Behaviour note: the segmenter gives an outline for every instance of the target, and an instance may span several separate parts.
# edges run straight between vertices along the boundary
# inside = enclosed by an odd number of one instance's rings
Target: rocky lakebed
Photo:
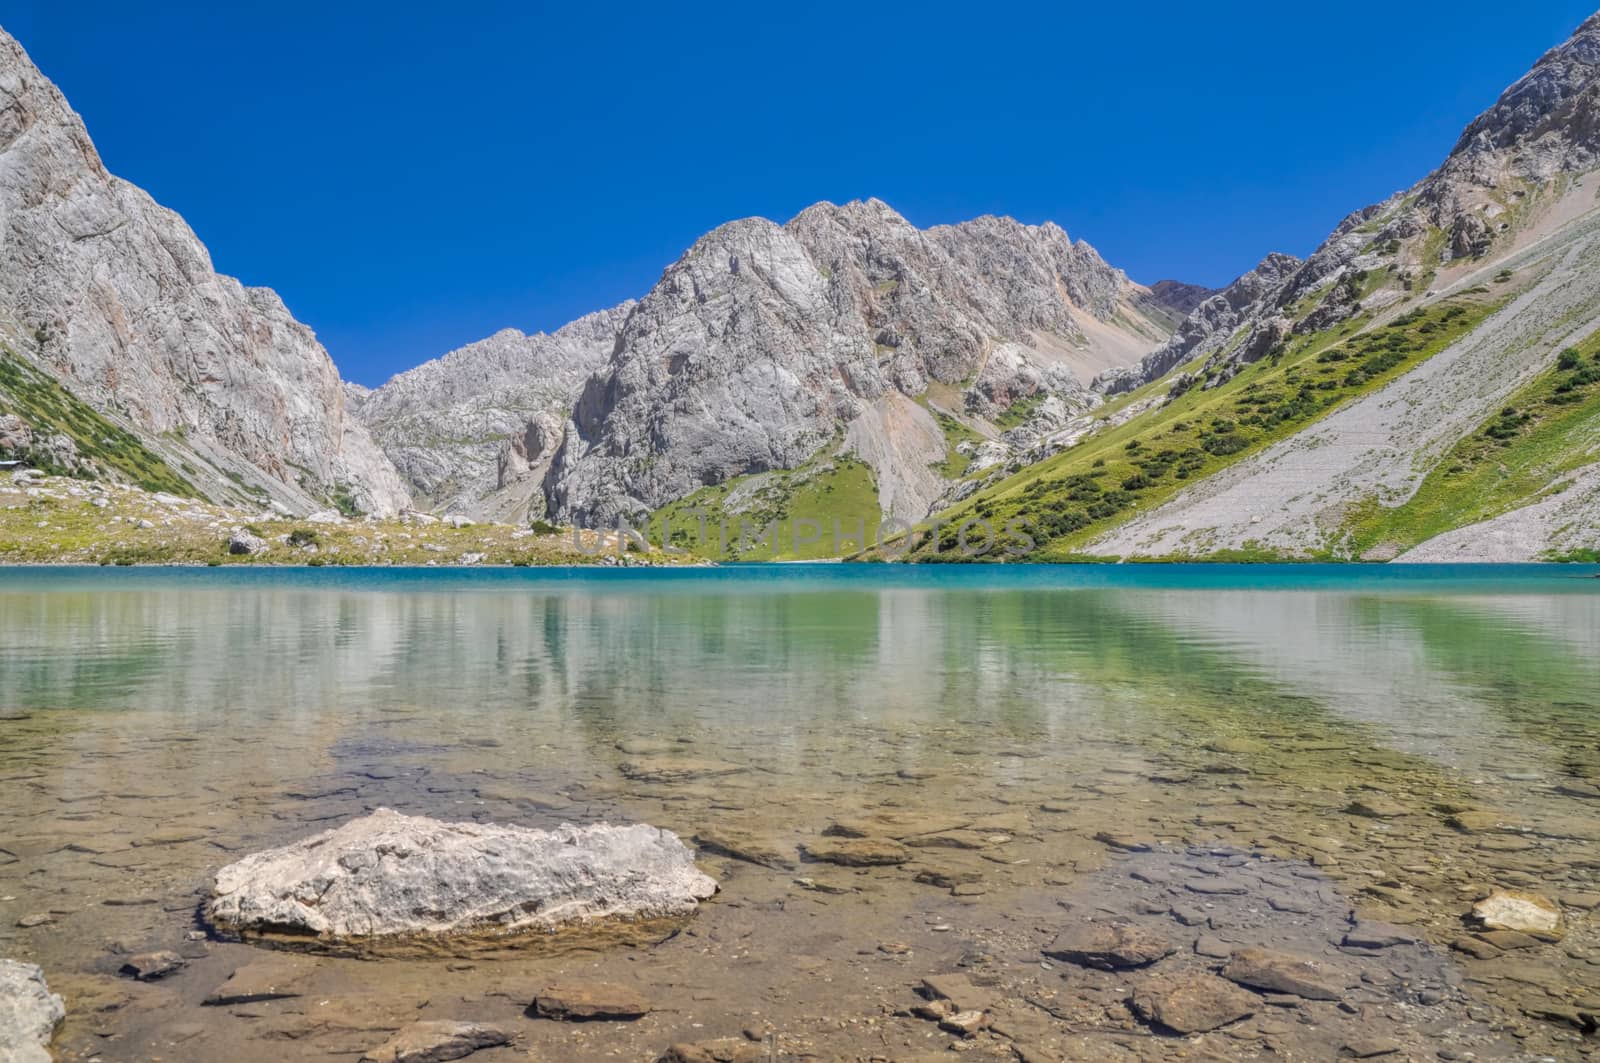
[[[766,1061],[777,1060],[1572,1060],[1600,1052],[1600,732],[1591,703],[1593,660],[1544,638],[1537,653],[1507,634],[1539,619],[1585,643],[1593,597],[1417,599],[1400,595],[878,590],[780,594],[706,576],[638,576],[510,594],[441,582],[381,593],[344,585],[146,586],[115,593],[13,592],[0,613],[0,977],[1,1059],[69,1061],[504,1060]],[[1294,665],[1275,668],[1271,652],[1289,643]]]
[[[347,1058],[377,1061],[622,1058],[728,1062],[779,1059],[1070,1059],[1375,1058],[1464,1060],[1570,1058],[1593,1051],[1600,996],[1594,818],[1512,824],[1430,792],[1261,788],[1257,746],[1216,742],[1162,768],[1106,761],[1057,780],[1056,764],[1028,749],[951,752],[1009,760],[1011,778],[948,800],[957,780],[913,770],[864,778],[852,814],[824,813],[838,795],[791,792],[784,816],[767,804],[789,782],[760,765],[704,756],[690,742],[620,740],[612,777],[542,792],[503,772],[448,771],[396,756],[345,777],[282,786],[243,769],[234,810],[201,807],[184,773],[124,778],[113,756],[55,793],[46,716],[7,721],[17,741],[5,787],[31,797],[28,817],[5,804],[6,954],[43,967],[0,971],[33,990],[11,1040],[53,1032],[56,1058],[90,1060]],[[387,809],[425,794],[473,817],[451,824]],[[669,826],[566,827],[624,813]],[[255,853],[262,842],[326,824],[326,830]]]

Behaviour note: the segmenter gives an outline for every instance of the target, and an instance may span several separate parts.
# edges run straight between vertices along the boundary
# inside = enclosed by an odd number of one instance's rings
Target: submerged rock
[[[1548,940],[1559,940],[1564,934],[1562,916],[1559,908],[1550,900],[1539,895],[1516,890],[1499,890],[1475,904],[1472,910],[1472,917],[1489,930],[1514,931]]]
[[[220,870],[207,912],[220,929],[312,938],[324,943],[464,935],[500,936],[523,931],[553,931],[568,924],[687,916],[717,889],[716,882],[695,868],[692,851],[670,832],[644,824],[564,826],[548,831],[492,824],[450,823],[379,809],[369,815],[282,848],[254,854]]]
[[[303,964],[276,959],[250,963],[237,969],[219,986],[203,999],[202,1004],[209,1006],[227,1006],[295,998],[301,995],[300,983],[308,972]]]
[[[1250,1016],[1261,1008],[1260,998],[1229,981],[1206,972],[1192,972],[1180,975],[1153,979],[1132,996],[1130,1004],[1135,1013],[1147,1022],[1183,1034],[1206,1032]]]
[[[0,958],[0,1059],[8,1063],[49,1063],[51,1056],[47,1046],[66,1015],[61,996],[50,992],[40,966]]]
[[[767,1048],[763,1045],[739,1038],[728,1037],[694,1042],[673,1043],[659,1058],[658,1063],[758,1063],[768,1057]]]
[[[187,961],[183,957],[172,951],[163,950],[131,956],[120,968],[121,973],[141,981],[151,981],[158,980],[184,967]]]
[[[1154,933],[1136,926],[1124,925],[1099,925],[1086,923],[1069,927],[1058,934],[1054,941],[1043,952],[1048,957],[1102,970],[1116,970],[1147,966],[1175,952],[1175,947]]]
[[[1258,948],[1236,950],[1222,971],[1222,976],[1230,981],[1261,991],[1296,995],[1306,999],[1336,1001],[1342,998],[1342,986],[1331,980],[1325,967],[1310,957]]]
[[[499,1028],[482,1024],[448,1021],[418,1021],[403,1027],[392,1039],[362,1056],[361,1063],[440,1063],[463,1058],[481,1049],[506,1045],[514,1039],[511,1034]]]
[[[533,1001],[532,1012],[539,1017],[563,1021],[622,1020],[636,1019],[649,1013],[651,1008],[639,993],[629,988],[609,983],[565,982],[551,985],[540,991]]]

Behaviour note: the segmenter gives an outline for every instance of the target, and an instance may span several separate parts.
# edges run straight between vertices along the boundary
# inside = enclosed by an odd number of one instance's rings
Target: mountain
[[[1029,226],[997,216],[920,231],[881,201],[814,205],[783,226],[757,217],[728,223],[698,240],[641,300],[582,319],[548,337],[503,333],[398,376],[360,401],[357,408],[419,497],[475,515],[542,514],[588,524],[642,515],[708,486],[839,457],[870,467],[880,512],[920,520],[957,479],[941,472],[957,443],[990,444],[993,461],[1013,456],[1100,399],[1085,384],[1105,368],[1131,365],[1168,336],[1190,286],[1145,290],[1055,225]]]
[[[881,201],[814,205],[783,226],[758,218],[729,223],[704,237],[670,268],[627,318],[609,363],[585,386],[545,484],[552,511],[562,518],[594,523],[637,514],[740,476],[797,467],[834,451],[866,461],[874,474],[881,511],[919,520],[950,484],[935,468],[948,457],[952,431],[986,439],[1001,435],[1007,422],[1058,420],[1096,401],[1082,383],[1103,367],[1130,363],[1166,336],[1166,324],[1140,307],[1149,294],[1055,225],[1029,226],[995,216],[920,231]]]
[[[15,453],[46,457],[54,465],[239,503],[273,501],[301,512],[338,505],[389,514],[408,503],[406,487],[365,427],[346,412],[344,391],[335,366],[309,329],[295,320],[276,294],[217,274],[203,245],[179,216],[106,170],[78,116],[12,37],[0,29],[0,408]]]
[[[556,450],[575,399],[590,374],[600,369],[611,355],[622,323],[635,304],[630,302],[580,318],[552,334],[528,335],[510,328],[393,377],[381,387],[355,396],[351,405],[398,468],[419,501],[438,509],[515,522],[544,515],[542,479]]]
[[[1173,312],[1181,318],[1191,313],[1205,300],[1218,293],[1217,290],[1169,279],[1162,279],[1150,286],[1150,294],[1155,302]]]
[[[1442,165],[1412,188],[1350,215],[1305,262],[1276,255],[1202,303],[1134,371],[1101,373],[1094,386],[1111,400],[1072,450],[1013,476],[993,475],[944,519],[1035,513],[1044,525],[1042,556],[1263,557],[1530,559],[1600,550],[1600,501],[1595,494],[1600,447],[1600,173],[1600,19],[1598,14],[1542,59],[1466,129]]]

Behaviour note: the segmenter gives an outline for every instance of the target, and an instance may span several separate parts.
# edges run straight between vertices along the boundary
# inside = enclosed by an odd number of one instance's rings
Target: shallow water
[[[927,567],[834,565],[682,570],[12,570],[0,576],[0,954],[40,962],[72,1013],[59,1041],[65,1057],[282,1058],[284,1037],[317,1052],[357,1051],[390,1025],[318,1023],[289,1004],[268,1015],[201,1008],[198,1000],[253,953],[247,945],[189,940],[209,874],[240,852],[282,843],[381,805],[424,815],[542,824],[641,818],[692,836],[719,831],[757,839],[797,865],[791,871],[707,856],[724,892],[696,920],[698,940],[593,961],[612,978],[621,971],[675,1005],[614,1033],[526,1022],[523,1044],[573,1057],[652,1058],[671,1040],[736,1033],[756,1015],[823,1058],[941,1049],[951,1036],[893,1012],[905,987],[979,947],[993,954],[997,979],[1060,979],[1040,966],[1036,935],[1069,904],[1115,907],[1117,890],[1086,898],[1122,865],[1105,832],[1145,835],[1163,851],[1221,846],[1314,869],[1327,896],[1370,917],[1413,927],[1440,951],[1441,986],[1458,1010],[1394,1020],[1401,1039],[1447,1021],[1483,1055],[1572,1050],[1600,999],[1600,957],[1583,903],[1598,886],[1600,787],[1600,586],[1594,567],[1308,566]],[[1448,951],[1474,898],[1494,886],[1572,898],[1567,939],[1481,960]],[[861,871],[801,861],[800,850],[838,818],[888,811],[962,825],[904,866]],[[528,956],[458,971],[419,1013],[493,1015],[507,975],[538,981],[571,962]],[[396,1014],[440,973],[426,965],[315,960],[318,994],[379,994]],[[117,979],[120,952],[186,943],[191,967],[152,987]],[[663,759],[725,762],[728,773],[663,784],[622,768]],[[1035,1005],[1033,1039],[1101,1036]],[[1248,1019],[1220,1051],[1289,1037]],[[1160,1059],[1168,1042],[1113,1029],[1120,1050]],[[958,893],[914,881],[929,868],[977,879]],[[1398,806],[1381,820],[1345,811],[1363,794]],[[1461,810],[1495,812],[1500,827],[1451,825]],[[1532,964],[1554,973],[1541,981],[1502,976]]]

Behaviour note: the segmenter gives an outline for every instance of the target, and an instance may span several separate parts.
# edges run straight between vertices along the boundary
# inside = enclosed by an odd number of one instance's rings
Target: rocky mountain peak
[[[383,514],[407,504],[407,494],[394,469],[360,423],[346,415],[344,390],[334,365],[309,329],[294,319],[276,293],[215,274],[207,250],[179,216],[106,170],[80,118],[14,39],[0,30],[0,341],[15,356],[28,359],[82,401],[139,434],[153,453],[188,471],[195,488],[217,497],[258,499],[262,493],[297,510],[323,509],[336,497]]]
[[[1600,162],[1600,13],[1588,19],[1568,41],[1546,53],[1527,73],[1504,92],[1499,100],[1466,128],[1450,156],[1445,171],[1482,169],[1485,155],[1508,153],[1516,173],[1537,180],[1545,180],[1557,172],[1583,170]]]
[[[919,517],[944,486],[928,471],[944,454],[944,439],[932,415],[912,401],[937,385],[961,397],[976,418],[994,414],[996,395],[1060,414],[1090,401],[1080,381],[1107,364],[1129,364],[1166,337],[1168,316],[1147,313],[1148,293],[1056,225],[1031,226],[996,216],[921,231],[880,199],[812,204],[782,227],[759,217],[731,222],[704,236],[664,273],[621,328],[613,356],[585,385],[545,484],[548,507],[560,518],[600,523],[654,509],[699,488],[745,474],[796,467],[839,440],[872,465],[886,509]],[[1042,403],[1046,391],[1076,395],[1056,404]]]

